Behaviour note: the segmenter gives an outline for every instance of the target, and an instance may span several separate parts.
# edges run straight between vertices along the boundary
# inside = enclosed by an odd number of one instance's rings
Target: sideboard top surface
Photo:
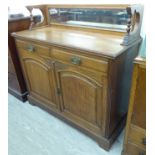
[[[84,31],[76,30],[71,29],[59,28],[48,26],[49,27],[44,27],[31,30],[27,30],[19,32],[13,33],[13,36],[17,38],[21,38],[46,43],[50,45],[54,44],[55,45],[72,48],[75,49],[79,49],[84,51],[91,52],[97,55],[105,57],[114,58],[121,54],[124,51],[130,47],[121,45],[123,38],[123,36],[110,33],[104,33],[106,34],[100,33],[88,32]],[[138,41],[134,43],[135,45]],[[133,46],[133,43],[132,45],[129,46]]]

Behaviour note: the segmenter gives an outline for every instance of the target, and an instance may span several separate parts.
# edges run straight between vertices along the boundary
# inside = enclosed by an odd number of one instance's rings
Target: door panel
[[[81,74],[81,69],[79,70],[76,68],[69,66],[68,68],[64,68],[64,69],[57,67],[56,69],[58,85],[59,85],[61,92],[61,101],[62,111],[65,113],[70,113],[74,118],[81,119],[81,123],[84,121],[88,123],[90,123],[96,127],[101,128],[102,124],[103,114],[102,116],[103,110],[102,112],[103,107],[103,103],[104,103],[102,99],[103,95],[103,86],[93,79],[87,74],[83,74],[83,71]]]
[[[37,93],[37,94],[42,96],[48,99],[52,99],[52,92],[50,86],[49,88],[50,84],[50,78],[49,80],[50,72],[48,66],[44,66],[46,65],[40,63],[35,60],[31,59],[24,59],[24,63],[26,68],[27,75],[29,80],[31,90],[33,93]]]
[[[46,104],[48,104],[48,106],[52,106],[56,107],[56,100],[55,93],[56,88],[54,80],[54,74],[53,65],[51,60],[47,60],[41,57],[30,54],[23,54],[22,57],[22,62],[25,75],[30,95],[39,100],[41,100],[41,103]]]
[[[62,72],[60,76],[61,76],[61,87],[63,94],[63,100],[64,110],[67,110],[74,114],[75,114],[81,117],[86,120],[95,124],[96,122],[96,108],[97,100],[96,102],[97,94],[97,87],[96,85],[89,82],[86,78],[82,77],[81,78],[78,74]]]

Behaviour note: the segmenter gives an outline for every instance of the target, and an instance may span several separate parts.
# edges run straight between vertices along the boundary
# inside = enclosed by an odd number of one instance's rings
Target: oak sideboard
[[[35,6],[28,6],[27,8],[31,11],[35,8],[40,8],[40,9],[45,17],[40,26],[33,23],[33,17],[29,30],[18,32],[12,34],[15,38],[19,56],[28,90],[28,99],[30,103],[37,105],[75,127],[91,137],[97,141],[101,147],[108,150],[123,128],[126,120],[127,111],[132,72],[133,60],[137,56],[141,40],[140,31],[142,17],[141,6],[137,5],[39,5]]]

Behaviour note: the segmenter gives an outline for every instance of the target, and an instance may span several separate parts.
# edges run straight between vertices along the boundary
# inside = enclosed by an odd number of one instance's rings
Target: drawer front
[[[145,150],[140,148],[134,144],[133,144],[129,142],[127,144],[127,149],[125,151],[124,155],[146,155],[146,151]]]
[[[88,68],[98,70],[98,71],[107,72],[108,62],[103,60],[99,60],[94,58],[87,57],[82,55],[71,53],[64,50],[62,50],[58,48],[53,48],[51,52],[52,57],[58,60],[69,63],[70,64],[74,65]]]
[[[129,133],[129,141],[136,144],[137,145],[141,148],[145,149],[146,147],[146,131],[145,130],[134,125],[131,125]]]
[[[20,40],[16,40],[16,44],[17,48],[22,49],[28,52],[29,53],[36,54],[34,53],[44,56],[48,56],[49,58],[50,54],[50,48],[45,46],[36,44],[31,42],[22,41]]]

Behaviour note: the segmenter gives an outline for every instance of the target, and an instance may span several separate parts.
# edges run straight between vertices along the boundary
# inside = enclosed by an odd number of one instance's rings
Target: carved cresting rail
[[[140,38],[140,32],[142,23],[143,11],[143,6],[141,5],[137,5],[136,7],[136,5],[133,7],[134,6],[130,7],[132,6],[126,8],[126,10],[129,16],[126,32],[126,33],[123,40],[122,45],[123,45],[127,46],[134,42],[138,39]]]
[[[48,24],[47,21],[47,17],[46,12],[47,14],[46,9],[46,5],[33,5],[31,6],[27,6],[25,7],[29,10],[30,14],[30,18],[31,22],[29,28],[29,30],[32,30],[34,28],[47,25]],[[33,9],[39,9],[43,15],[43,21],[38,23],[36,20],[35,22],[35,20],[32,13]]]

